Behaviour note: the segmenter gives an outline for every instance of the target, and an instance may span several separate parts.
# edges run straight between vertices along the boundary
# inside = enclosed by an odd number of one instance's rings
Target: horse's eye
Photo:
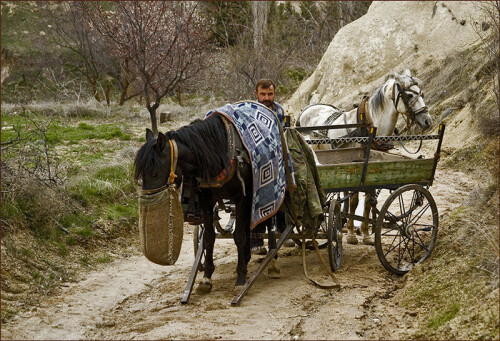
[[[424,93],[420,93],[422,94],[420,95],[423,100],[424,98]]]
[[[410,99],[413,98],[413,94],[409,93],[411,94],[408,94],[408,96]]]

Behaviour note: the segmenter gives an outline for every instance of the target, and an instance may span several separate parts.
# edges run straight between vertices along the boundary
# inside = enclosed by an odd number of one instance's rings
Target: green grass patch
[[[31,258],[33,258],[33,251],[31,249],[27,248],[23,248],[22,250],[21,248],[21,254],[26,257]]]
[[[441,311],[428,322],[426,326],[435,330],[446,323],[452,319],[457,315],[460,310],[460,306],[457,304],[451,304]]]
[[[112,259],[109,255],[105,254],[105,255],[100,256],[95,259],[95,262],[99,264],[104,264],[111,263]]]
[[[485,146],[481,145],[474,145],[458,150],[449,157],[447,159],[444,163],[445,163],[446,168],[451,168],[457,170],[466,171],[471,172],[477,168],[477,164],[482,162],[482,152]]]
[[[53,125],[47,133],[47,139],[49,143],[53,144],[65,142],[71,144],[76,144],[83,140],[92,139],[99,139],[110,140],[116,138],[127,141],[132,139],[132,135],[125,132],[126,126],[115,124],[103,124],[92,126],[86,123],[80,123],[77,127],[57,125]]]
[[[91,237],[95,235],[95,233],[94,229],[90,226],[81,226],[83,227],[78,227],[72,230],[72,232],[76,234],[85,238],[87,238]]]
[[[136,198],[133,199],[126,203],[113,203],[108,205],[104,208],[105,216],[107,219],[116,221],[124,218],[128,219],[137,215],[138,209],[138,204]]]
[[[76,227],[87,226],[91,225],[95,218],[93,215],[89,215],[84,213],[85,212],[75,212],[77,213],[72,213],[65,216],[60,220],[61,225],[68,229]]]

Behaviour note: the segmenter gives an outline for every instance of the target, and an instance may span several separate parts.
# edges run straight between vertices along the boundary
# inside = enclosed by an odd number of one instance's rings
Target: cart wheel
[[[341,210],[340,203],[336,199],[332,199],[330,203],[328,215],[328,221],[327,225],[328,251],[330,266],[332,271],[335,271],[340,268],[342,256],[342,223]]]
[[[216,230],[222,237],[230,237],[233,231],[234,225],[236,218],[236,212],[235,205],[228,200],[224,200],[222,208],[217,202],[214,208],[214,216],[213,223]]]
[[[388,271],[400,275],[405,274],[417,264],[422,262],[429,257],[435,245],[438,229],[438,213],[436,203],[428,190],[418,184],[410,184],[397,189],[388,197],[380,211],[375,232],[375,245],[378,256],[382,264]]]
[[[200,225],[195,225],[193,231],[193,241],[195,260],[198,249],[200,240],[201,232]],[[203,255],[199,265],[198,268],[198,270],[199,272],[204,271],[204,263],[203,261],[204,255]]]

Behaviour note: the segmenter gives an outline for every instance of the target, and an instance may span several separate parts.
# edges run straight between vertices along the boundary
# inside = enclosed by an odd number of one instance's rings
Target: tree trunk
[[[267,1],[252,1],[253,22],[254,34],[253,36],[254,50],[262,53],[263,48],[264,44],[264,36],[267,26],[267,21],[270,8],[271,2]]]
[[[155,104],[151,106],[147,106],[147,108],[150,114],[151,123],[152,129],[154,136],[157,136],[158,132],[157,114],[156,112],[159,106],[159,104],[157,101]]]
[[[93,94],[95,99],[99,102],[101,102],[100,96],[99,96],[97,88],[97,84],[96,80],[92,79],[89,77],[88,76],[88,80],[90,84],[92,91]]]

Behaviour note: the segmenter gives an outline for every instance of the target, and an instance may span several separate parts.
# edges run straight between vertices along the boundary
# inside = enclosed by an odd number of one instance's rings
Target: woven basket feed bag
[[[179,197],[179,190],[172,184],[166,189],[158,193],[149,195],[141,194],[139,198],[139,228],[142,250],[147,259],[159,265],[174,265],[179,256],[181,248],[183,235],[183,211]]]

